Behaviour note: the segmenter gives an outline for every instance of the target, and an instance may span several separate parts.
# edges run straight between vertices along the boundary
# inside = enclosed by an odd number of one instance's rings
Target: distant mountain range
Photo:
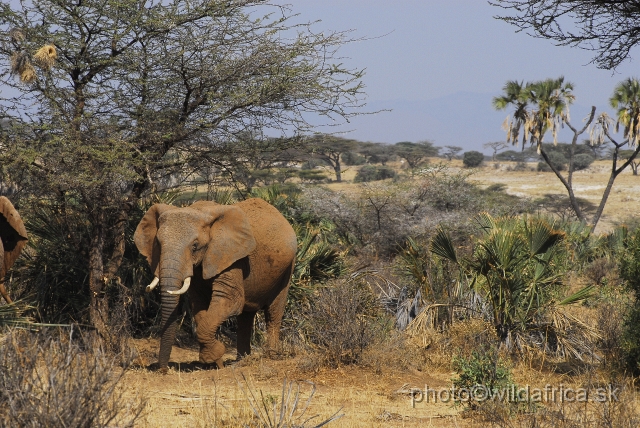
[[[339,128],[346,130],[354,130],[344,136],[363,141],[391,143],[406,141],[430,140],[437,146],[453,145],[462,147],[466,150],[478,150],[489,154],[490,150],[483,149],[483,143],[505,140],[506,135],[501,127],[509,111],[495,111],[490,102],[497,93],[482,93],[460,92],[444,97],[422,101],[408,100],[370,100],[367,105],[367,111],[390,110],[371,115],[364,115],[353,119],[351,123]],[[581,125],[581,120],[590,112],[590,106],[571,105],[572,122],[576,127]],[[559,140],[568,142],[572,133],[560,132]]]

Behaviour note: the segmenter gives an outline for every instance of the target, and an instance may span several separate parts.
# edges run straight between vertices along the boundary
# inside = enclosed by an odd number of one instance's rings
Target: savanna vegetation
[[[173,2],[150,5],[142,1],[72,3],[40,0],[20,5],[0,4],[0,60],[10,73],[2,74],[0,152],[1,193],[11,198],[25,220],[30,240],[6,284],[16,302],[0,306],[0,425],[41,426],[151,426],[164,425],[280,427],[343,426],[424,426],[434,414],[411,413],[411,406],[350,419],[356,409],[330,398],[315,406],[318,384],[326,398],[339,377],[354,384],[374,379],[411,379],[394,386],[376,384],[384,406],[398,408],[416,400],[415,386],[439,379],[441,387],[500,389],[526,384],[539,388],[554,382],[594,391],[606,384],[617,391],[616,400],[567,403],[531,401],[459,400],[442,424],[462,414],[485,426],[637,426],[640,421],[634,381],[639,372],[640,230],[634,222],[614,224],[604,233],[594,233],[617,177],[636,165],[640,105],[637,81],[629,78],[616,87],[610,103],[618,110],[617,124],[593,111],[584,129],[573,129],[565,111],[573,100],[572,85],[561,78],[529,83],[508,81],[493,107],[513,110],[505,124],[507,141],[487,143],[493,158],[455,146],[438,147],[428,140],[385,145],[312,131],[310,112],[343,120],[361,112],[362,71],[345,69],[331,61],[340,45],[349,41],[345,33],[316,33],[310,25],[297,23],[290,10],[250,0]],[[257,317],[253,344],[257,352],[216,374],[187,358],[196,351],[195,324],[187,304],[180,305],[177,360],[164,378],[153,371],[158,347],[144,345],[158,334],[159,294],[143,292],[153,275],[133,243],[133,231],[150,205],[159,202],[183,206],[200,199],[226,204],[251,197],[262,198],[277,208],[293,226],[298,238],[297,258],[278,351],[262,354],[265,318]],[[602,163],[604,144],[612,145],[608,184],[598,207],[575,194],[573,183]],[[481,181],[482,170],[509,180],[521,173],[529,180],[559,179],[567,193],[536,197],[508,192],[505,183]],[[569,144],[543,139],[564,124],[575,133]],[[236,320],[229,319],[218,334],[232,348],[236,340]],[[622,125],[625,141],[616,142],[609,130]],[[195,382],[175,391],[172,377]],[[589,130],[596,129],[585,144],[577,140]],[[258,391],[257,382],[277,387]],[[179,403],[167,410],[163,399]]]

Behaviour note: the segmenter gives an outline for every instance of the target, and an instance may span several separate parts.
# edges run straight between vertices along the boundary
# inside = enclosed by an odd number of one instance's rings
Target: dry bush
[[[615,270],[616,266],[615,262],[606,257],[602,257],[596,259],[587,266],[584,271],[585,275],[595,284],[601,284],[603,280],[613,271]]]
[[[73,330],[67,337],[63,333],[55,334],[46,332],[34,333],[22,330],[14,330],[8,332],[2,339],[0,358],[0,409],[0,426],[43,427],[86,427],[131,426],[141,417],[145,400],[124,398],[124,392],[119,384],[126,370],[118,365],[116,359],[107,355],[98,341],[89,337],[72,338]]]
[[[311,310],[305,316],[303,327],[308,347],[312,353],[312,358],[306,359],[307,366],[300,369],[309,369],[320,366],[335,367],[354,364],[364,364],[363,355],[370,346],[374,345],[391,323],[386,320],[377,298],[366,283],[358,280],[352,281],[347,280],[334,282],[320,289],[317,295],[313,298],[310,306]]]
[[[433,328],[429,323],[425,323],[423,317],[419,316],[407,328],[408,343],[420,356],[424,362],[425,366],[431,369],[436,368],[443,370],[451,370],[453,354],[460,356],[469,357],[473,351],[486,344],[497,343],[497,337],[492,324],[481,319],[473,318],[453,323],[447,330],[441,332]]]
[[[610,366],[613,368],[621,368],[624,359],[623,340],[623,335],[624,309],[612,303],[606,302],[598,306],[597,311],[597,327],[600,332],[600,338],[597,344],[604,357],[603,362],[605,366]]]

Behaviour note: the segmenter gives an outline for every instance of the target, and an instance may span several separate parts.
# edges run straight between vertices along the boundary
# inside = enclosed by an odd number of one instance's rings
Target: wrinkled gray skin
[[[277,347],[281,322],[297,247],[295,232],[283,216],[273,207],[261,199],[250,199],[233,205],[223,205],[202,201],[185,208],[178,208],[163,204],[157,204],[150,208],[136,229],[134,240],[139,250],[148,260],[152,270],[158,278],[162,301],[161,337],[158,363],[161,371],[166,372],[177,325],[179,296],[167,292],[182,289],[185,279],[190,278],[189,299],[196,323],[197,338],[200,344],[200,362],[214,363],[221,369],[225,346],[215,338],[217,329],[222,322],[234,315],[238,315],[238,356],[250,354],[250,342],[255,313],[264,309],[267,328],[268,347],[273,349]]]

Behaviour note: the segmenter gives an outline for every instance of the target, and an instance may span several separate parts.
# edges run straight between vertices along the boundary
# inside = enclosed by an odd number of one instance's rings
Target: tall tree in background
[[[366,158],[367,162],[373,164],[379,163],[384,165],[393,158],[392,150],[392,146],[385,144],[379,143],[365,142],[360,144],[360,148],[359,146],[358,152]]]
[[[438,156],[439,151],[439,147],[435,147],[432,142],[425,140],[414,143],[412,142],[398,142],[393,147],[393,153],[407,162],[412,172],[419,166],[426,162],[428,158]]]
[[[500,141],[496,142],[492,142],[484,143],[483,146],[485,148],[491,148],[493,152],[492,153],[492,161],[495,161],[497,153],[501,150],[508,148],[509,146],[506,142]]]
[[[75,240],[89,272],[88,286],[78,283],[79,292],[90,294],[89,320],[104,335],[110,319],[106,289],[113,283],[124,254],[125,226],[134,208],[161,177],[201,167],[203,162],[216,158],[220,141],[229,141],[248,128],[270,129],[283,135],[294,135],[310,131],[309,113],[340,121],[358,112],[362,90],[362,71],[345,69],[333,60],[338,47],[348,41],[344,32],[314,32],[310,24],[294,23],[290,9],[271,5],[263,0],[178,0],[160,3],[148,0],[84,1],[35,0],[28,2],[0,4],[0,70],[11,70],[17,54],[30,58],[44,44],[55,46],[58,56],[52,69],[35,69],[30,83],[22,83],[7,72],[1,74],[0,115],[6,124],[0,147],[0,162],[3,166],[3,180],[18,188],[27,205],[43,204],[64,218],[70,210],[83,218],[85,234],[69,227],[69,240]]]
[[[552,40],[559,45],[572,46],[594,51],[595,55],[592,61],[599,68],[612,70],[629,58],[631,49],[640,43],[640,1],[635,0],[489,0],[490,4],[506,9],[508,15],[496,17],[509,23],[535,37]]]
[[[305,142],[308,151],[315,157],[324,161],[331,166],[334,171],[337,182],[342,182],[342,171],[341,156],[346,153],[357,150],[358,143],[356,140],[348,139],[332,135],[324,134],[317,134],[307,138]]]
[[[462,151],[463,149],[462,147],[450,145],[448,145],[444,147],[446,151],[442,154],[450,161],[458,155],[458,153]]]

